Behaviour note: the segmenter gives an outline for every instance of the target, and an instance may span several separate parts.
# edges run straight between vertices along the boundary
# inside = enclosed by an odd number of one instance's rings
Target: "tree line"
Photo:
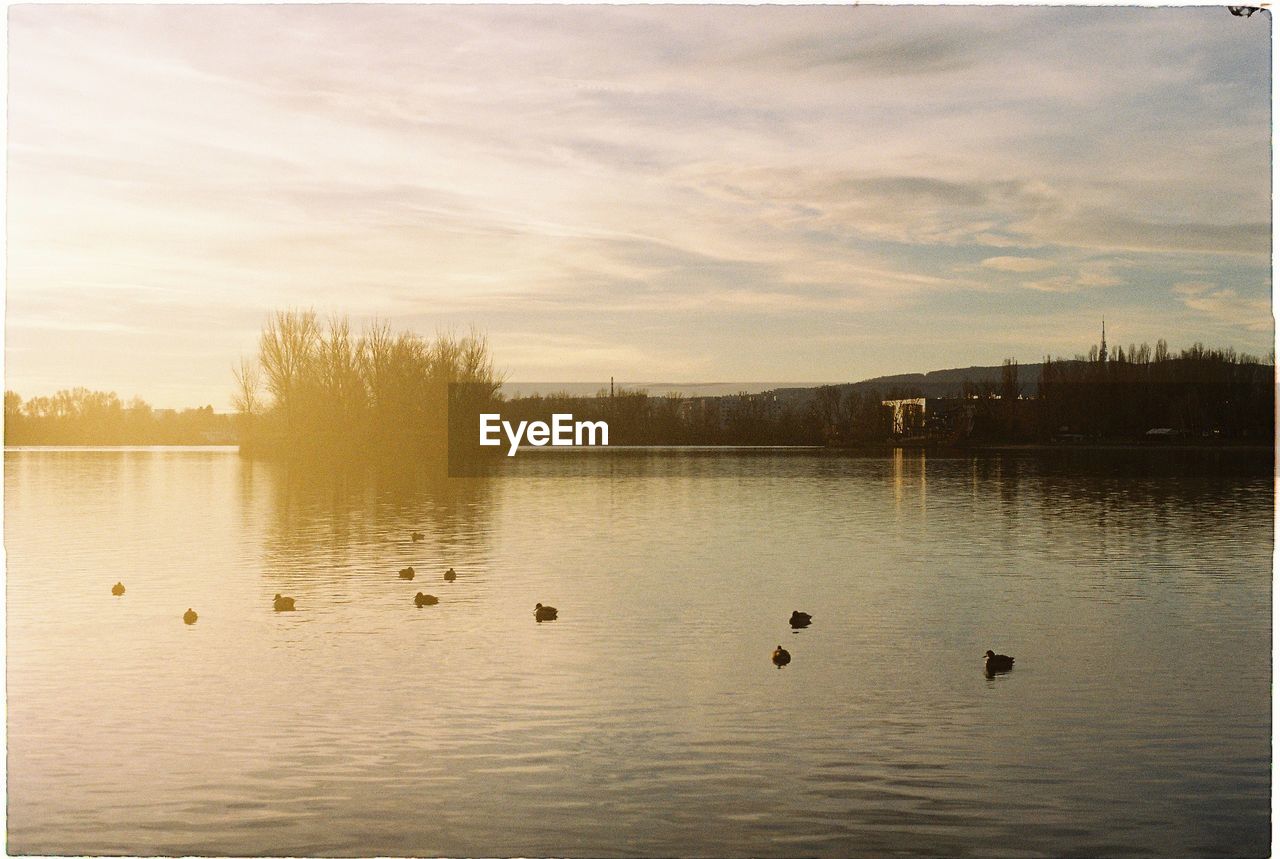
[[[513,399],[502,404],[503,418],[548,421],[556,411],[610,423],[610,444],[727,445],[821,445],[841,447],[872,447],[905,442],[960,444],[1052,442],[1064,440],[1148,441],[1150,429],[1169,430],[1161,439],[1270,443],[1274,430],[1275,366],[1248,354],[1196,344],[1174,355],[1162,339],[1154,349],[1145,343],[1104,356],[1097,350],[1068,359],[1046,357],[1038,379],[1024,385],[1015,359],[1005,359],[999,381],[962,382],[952,396],[927,398],[927,409],[919,406],[919,421],[905,430],[895,426],[889,400],[926,400],[922,390],[900,386],[883,389],[863,384],[821,386],[810,390],[714,397],[650,396],[642,390],[601,391],[594,397],[574,397],[564,394]]]
[[[1153,350],[1146,344],[1117,349],[1105,362],[1097,353],[1076,361],[1045,360],[1038,391],[1043,410],[1039,426],[1042,435],[1067,432],[1092,437],[1111,438],[1138,437],[1152,429],[1167,429],[1184,438],[1215,438],[1269,442],[1274,436],[1275,366],[1246,353],[1240,355],[1232,349],[1212,349],[1198,343],[1174,356],[1162,339]]]
[[[549,420],[555,412],[610,424],[610,445],[810,445],[869,447],[908,442],[952,444],[1146,439],[1149,430],[1161,428],[1183,440],[1270,443],[1274,433],[1275,361],[1198,344],[1173,354],[1164,341],[1068,358],[1045,358],[1037,380],[1021,381],[1017,361],[1006,359],[998,381],[963,382],[950,397],[927,399],[929,411],[907,431],[896,426],[886,400],[925,399],[919,389],[858,383],[712,397],[654,396],[629,388],[585,397],[560,394],[504,399],[486,338],[476,332],[427,338],[377,321],[356,334],[345,316],[321,321],[312,310],[275,312],[262,328],[256,357],[243,359],[235,369],[234,415],[215,415],[211,406],[179,412],[153,409],[137,397],[125,405],[116,394],[76,388],[25,401],[13,390],[5,394],[5,444],[189,444],[238,442],[245,455],[299,458],[380,459],[395,462],[445,458],[450,439],[463,441],[468,455],[489,455],[494,449],[479,450],[477,415],[481,410],[500,411],[506,420]]]
[[[235,442],[235,430],[230,415],[215,414],[211,405],[183,410],[155,409],[137,396],[125,404],[115,392],[96,391],[78,387],[59,391],[51,396],[39,396],[24,400],[16,391],[6,390],[4,404],[4,444],[9,445],[171,445],[226,444]]]

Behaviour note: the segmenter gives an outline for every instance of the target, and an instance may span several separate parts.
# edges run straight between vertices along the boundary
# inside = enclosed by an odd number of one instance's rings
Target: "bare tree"
[[[254,416],[262,413],[264,406],[261,396],[261,381],[258,363],[242,356],[237,367],[233,367],[236,388],[233,394],[233,406],[241,416]]]

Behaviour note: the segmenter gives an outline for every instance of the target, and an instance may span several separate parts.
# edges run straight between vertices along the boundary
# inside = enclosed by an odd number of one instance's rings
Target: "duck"
[[[278,593],[274,597],[274,610],[278,612],[283,611],[291,611],[295,610],[295,600],[291,597],[285,597]]]
[[[425,537],[424,533],[419,531],[413,531],[411,534],[411,541],[416,542],[423,541]]]
[[[534,613],[536,621],[540,623],[544,621],[553,621],[557,619],[557,611],[556,607],[546,606],[538,602],[535,607]]]
[[[126,589],[122,583],[118,581],[111,589],[111,593],[115,596],[120,596],[124,594]]]
[[[779,669],[788,664],[791,660],[791,655],[779,643],[772,655],[772,661]]]
[[[420,607],[438,604],[439,599],[435,596],[418,592],[413,599],[416,606]]]
[[[191,625],[197,622],[198,616],[194,609],[188,608],[182,617],[184,624]]]
[[[399,578],[407,580],[411,580],[414,578],[415,574],[414,568],[410,566],[402,569],[399,572]]]
[[[443,575],[444,580],[450,582],[455,581],[457,577],[456,573],[451,566]]]
[[[985,656],[985,670],[990,673],[1013,670],[1014,658],[1008,655],[996,654],[991,650],[987,650]]]
[[[808,626],[812,620],[812,615],[808,613],[799,611],[793,611],[789,623],[793,629],[799,629]]]

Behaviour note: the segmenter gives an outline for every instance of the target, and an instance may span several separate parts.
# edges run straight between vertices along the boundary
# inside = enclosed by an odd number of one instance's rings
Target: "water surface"
[[[218,449],[6,451],[8,851],[69,854],[763,856],[1265,856],[1269,845],[1272,489],[1268,456],[1163,453],[857,457],[817,451],[640,451],[518,457],[515,474],[489,479],[437,481],[405,472],[302,473]],[[1014,672],[987,679],[979,656],[990,647],[1018,658]],[[793,608],[812,612],[814,625],[794,634],[786,622]],[[559,607],[558,622],[534,623],[535,601]],[[296,613],[272,612],[275,592],[296,597]],[[782,671],[768,657],[780,642],[794,658]],[[440,596],[439,606],[415,608],[417,590]],[[180,619],[189,606],[201,617],[189,628]]]

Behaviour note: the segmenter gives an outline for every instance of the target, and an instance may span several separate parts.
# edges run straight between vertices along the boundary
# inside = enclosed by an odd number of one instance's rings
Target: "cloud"
[[[10,365],[16,384],[45,365],[71,366],[50,332],[42,356],[35,325],[54,318],[104,335],[85,341],[74,360],[109,368],[107,329],[119,324],[160,329],[197,314],[210,333],[203,385],[219,385],[252,323],[273,307],[311,305],[425,327],[457,322],[505,332],[513,350],[555,332],[557,361],[626,363],[635,374],[676,376],[682,357],[708,375],[732,379],[768,366],[770,377],[817,378],[814,367],[899,371],[897,346],[858,347],[872,332],[910,330],[922,362],[981,361],[997,340],[978,323],[930,340],[962,302],[972,302],[992,323],[1102,298],[1139,310],[1172,341],[1199,320],[1259,318],[1270,246],[1269,34],[1212,8],[618,7],[353,6],[25,6],[10,13],[8,311],[26,358]],[[131,333],[134,354],[171,354],[160,333]],[[1169,282],[1193,279],[1221,286],[1170,301]],[[151,360],[158,390],[192,368]],[[834,330],[829,352],[796,348],[813,329]],[[656,329],[668,333],[660,359],[646,345]],[[609,331],[600,341],[573,340],[574,331]]]
[[[755,65],[764,60],[792,70],[819,70],[827,74],[882,76],[922,75],[931,76],[953,72],[972,66],[981,60],[972,39],[961,33],[934,32],[915,36],[882,36],[864,31],[851,38],[833,38],[828,34],[774,41],[760,50],[743,54],[739,58],[744,64]]]
[[[1010,256],[998,256],[984,259],[980,264],[984,267],[1004,272],[1026,273],[1053,268],[1056,264],[1052,261],[1030,257]]]
[[[1271,332],[1274,325],[1271,305],[1267,300],[1240,296],[1235,289],[1218,287],[1215,283],[1190,282],[1175,285],[1172,291],[1186,307],[1203,315],[1216,322],[1254,332]]]
[[[1085,290],[1120,286],[1126,282],[1114,270],[1115,268],[1132,266],[1131,262],[1121,259],[1091,259],[1069,264],[1072,271],[1052,277],[1022,282],[1021,287],[1034,291],[1053,293],[1072,293]]]
[[[1211,223],[1183,222],[1164,222],[1134,218],[1108,211],[1092,211],[1082,215],[1062,217],[1048,216],[1019,226],[1022,231],[1061,244],[1098,249],[1106,248],[1155,253],[1188,253],[1245,255],[1264,257],[1271,253],[1271,224],[1264,222]]]

